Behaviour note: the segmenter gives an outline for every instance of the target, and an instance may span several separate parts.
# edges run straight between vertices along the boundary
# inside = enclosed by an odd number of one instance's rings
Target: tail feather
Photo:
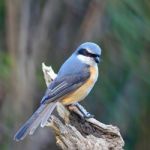
[[[18,131],[15,135],[14,138],[14,140],[19,141],[24,139],[28,133],[31,134],[35,133],[34,132],[40,124],[42,120],[42,118],[47,111],[44,110],[47,110],[49,107],[49,109],[53,108],[53,107],[46,104],[47,105],[43,104],[35,111],[35,112],[30,118],[30,119],[25,122],[25,123]]]
[[[57,103],[52,103],[48,104],[48,105],[40,115],[38,118],[37,120],[36,118],[36,122],[35,120],[30,129],[30,130],[29,134],[32,135],[36,129],[41,123],[42,125],[42,122],[46,115],[47,117],[47,118],[46,122],[44,126],[41,125],[41,127],[44,127],[46,125],[47,121],[49,118],[51,114],[56,106]],[[50,110],[50,114],[49,112]]]
[[[50,104],[51,106],[47,108],[45,112],[44,113],[43,118],[42,116],[41,127],[47,126],[46,125],[48,120],[51,114],[55,108],[57,104],[57,102],[54,103],[54,102]]]
[[[29,128],[30,124],[26,123],[25,123],[16,134],[14,137],[14,140],[17,141],[23,140],[28,133]]]
[[[47,107],[42,111],[44,112],[41,112],[39,116],[33,123],[30,128],[29,135],[32,135],[38,127],[40,124],[42,119],[43,113],[44,115],[45,110]]]

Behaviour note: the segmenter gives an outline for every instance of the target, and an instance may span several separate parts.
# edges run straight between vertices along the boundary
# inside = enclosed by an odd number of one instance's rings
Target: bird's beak
[[[96,57],[94,58],[96,63],[99,63],[100,62],[100,58],[98,57]]]

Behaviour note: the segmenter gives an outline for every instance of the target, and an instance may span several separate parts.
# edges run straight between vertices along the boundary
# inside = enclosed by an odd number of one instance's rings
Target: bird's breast
[[[97,81],[98,75],[98,70],[97,66],[92,67],[88,68],[90,69],[90,76],[88,80],[81,86],[76,90],[73,92],[64,97],[61,102],[65,105],[69,105],[70,104],[75,103],[84,99],[89,93],[93,87],[96,81]]]

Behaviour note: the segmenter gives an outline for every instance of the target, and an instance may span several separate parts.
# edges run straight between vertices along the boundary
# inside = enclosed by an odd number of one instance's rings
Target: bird
[[[57,77],[49,84],[47,89],[42,99],[38,108],[33,114],[24,124],[17,132],[14,137],[14,140],[17,141],[23,140],[28,134],[32,135],[36,129],[40,126],[42,127],[46,126],[47,122],[56,106],[58,102],[62,103],[64,106],[68,106],[84,100],[87,95],[89,94],[96,82],[98,78],[98,63],[100,62],[101,50],[100,46],[97,44],[93,42],[86,42],[82,44],[73,52],[73,53],[64,63],[60,68],[58,72]]]

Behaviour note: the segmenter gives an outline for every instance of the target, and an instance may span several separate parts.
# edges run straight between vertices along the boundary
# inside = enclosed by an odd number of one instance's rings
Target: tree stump
[[[98,121],[94,118],[90,118],[84,119],[81,114],[79,110],[76,108],[71,109],[73,110],[65,108],[61,103],[57,103],[57,108],[58,116],[56,116],[52,115],[47,126],[52,128],[53,129],[56,136],[56,144],[63,150],[122,150],[124,145],[124,142],[118,128],[114,126],[110,125],[106,125]],[[47,85],[58,75],[54,73],[54,72],[51,67],[46,66],[43,62],[42,67],[46,84]]]

